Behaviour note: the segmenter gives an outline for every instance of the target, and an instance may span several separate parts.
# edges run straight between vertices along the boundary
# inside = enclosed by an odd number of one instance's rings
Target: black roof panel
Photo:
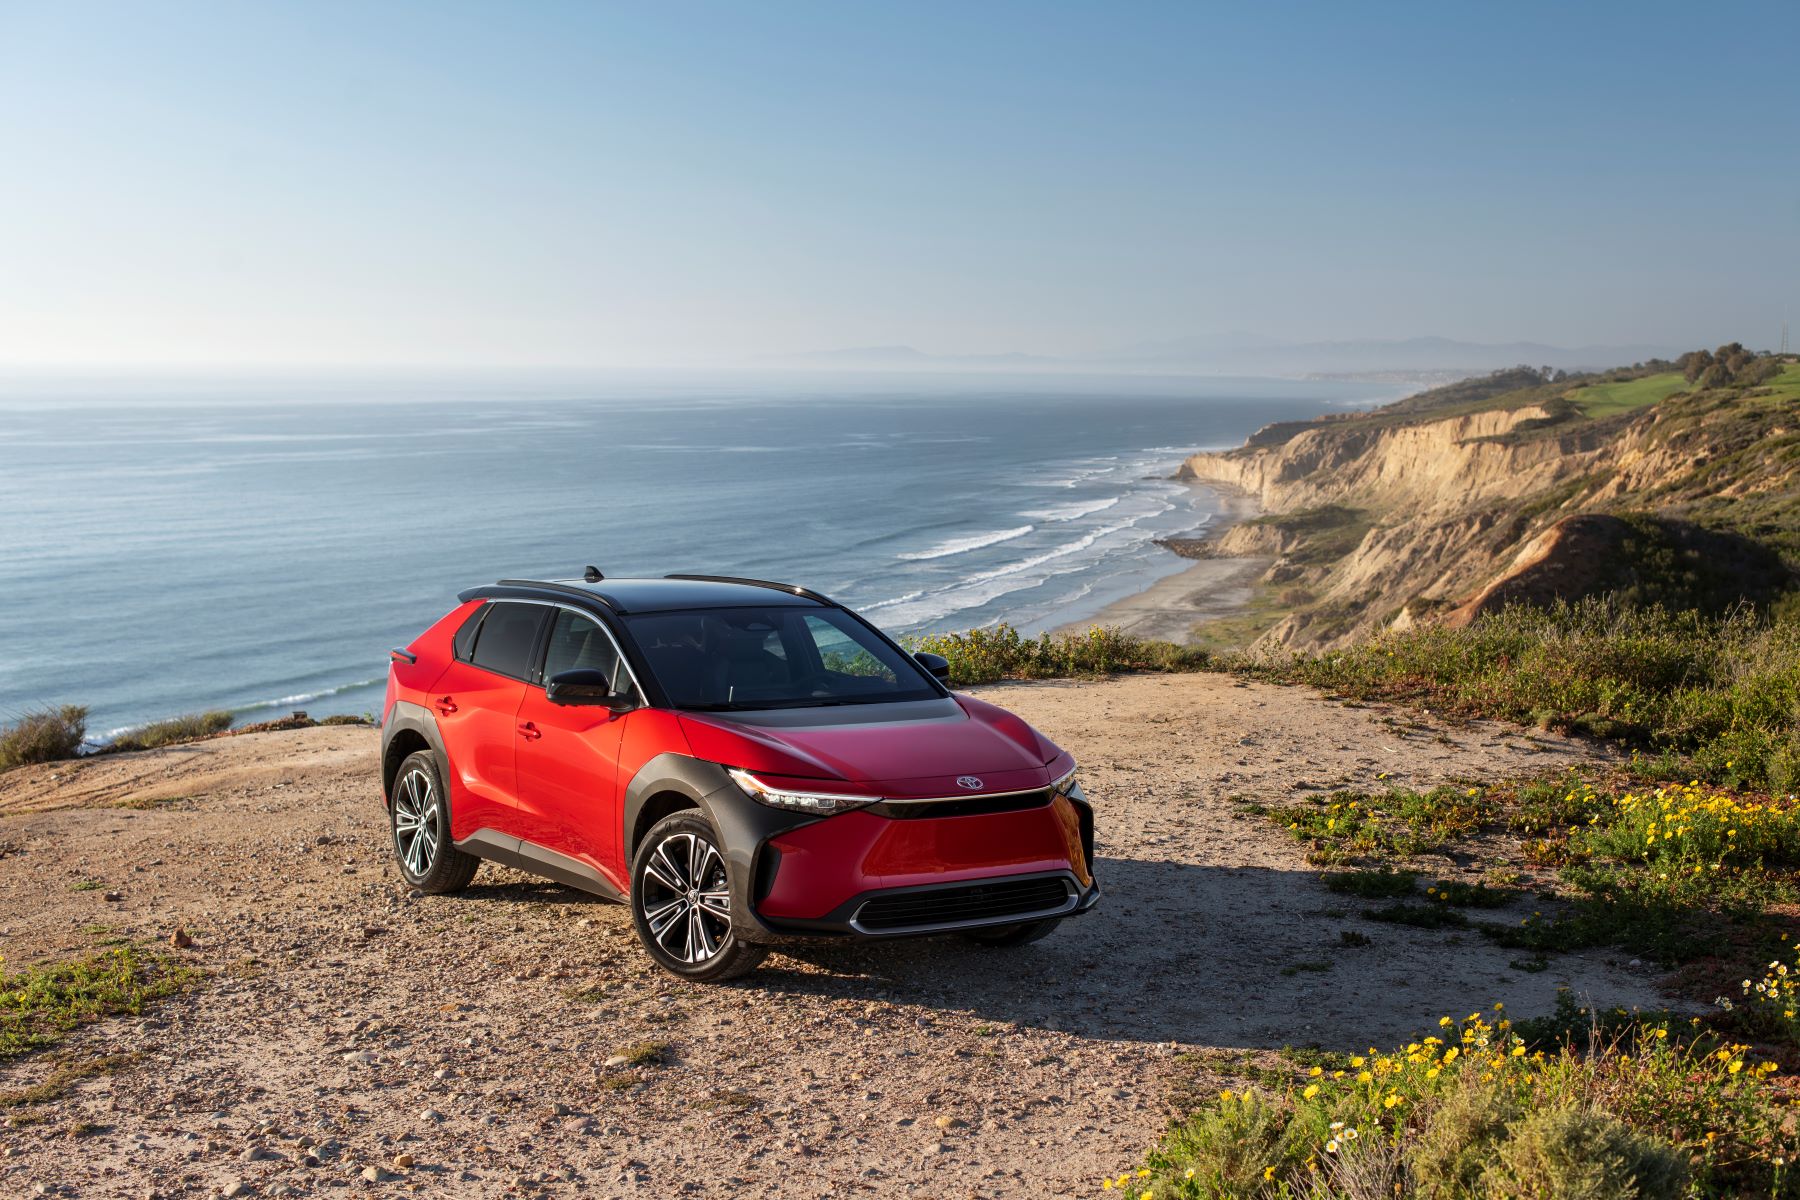
[[[646,578],[610,578],[590,583],[579,579],[547,581],[508,579],[494,585],[469,589],[462,594],[463,600],[538,586],[551,593],[587,593],[620,613],[641,613],[701,608],[776,606],[821,607],[821,601],[779,585],[712,579]]]

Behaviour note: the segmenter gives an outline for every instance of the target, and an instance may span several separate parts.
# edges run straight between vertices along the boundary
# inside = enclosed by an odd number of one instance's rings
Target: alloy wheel
[[[424,769],[413,769],[403,777],[395,795],[393,826],[396,849],[408,873],[415,879],[424,877],[431,869],[437,857],[439,846],[439,804],[435,783]]]
[[[657,844],[644,864],[640,903],[644,921],[657,945],[674,959],[687,964],[702,964],[720,953],[729,938],[731,926],[730,900],[724,859],[712,841],[691,832],[675,832]]]

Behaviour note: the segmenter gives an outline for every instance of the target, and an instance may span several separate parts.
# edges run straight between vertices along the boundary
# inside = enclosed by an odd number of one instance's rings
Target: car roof
[[[802,587],[765,581],[711,576],[671,576],[663,578],[608,578],[599,581],[504,579],[495,584],[468,589],[458,596],[463,601],[479,598],[497,599],[537,594],[591,597],[618,613],[644,613],[702,608],[787,606],[796,607],[831,606],[826,598]]]

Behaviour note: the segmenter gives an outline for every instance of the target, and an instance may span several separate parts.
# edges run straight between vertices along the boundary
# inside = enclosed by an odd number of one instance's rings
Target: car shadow
[[[1329,892],[1312,871],[1200,866],[1109,857],[1095,867],[1106,893],[1094,910],[1067,920],[1045,939],[1022,947],[991,949],[954,936],[869,943],[829,940],[785,946],[741,986],[885,1000],[1099,1039],[1248,1047],[1314,1044],[1350,1050],[1402,1040],[1435,1027],[1438,1019],[1503,1002],[1515,1016],[1551,1011],[1560,986],[1599,1003],[1653,1007],[1661,1002],[1647,977],[1608,962],[1622,957],[1608,950],[1558,956],[1546,971],[1525,971],[1509,965],[1531,955],[1497,945],[1477,930],[1428,930],[1375,922],[1362,917],[1369,902]],[[1528,901],[1514,907],[1472,914],[1472,918],[1516,925]],[[792,959],[815,969],[794,969]]]

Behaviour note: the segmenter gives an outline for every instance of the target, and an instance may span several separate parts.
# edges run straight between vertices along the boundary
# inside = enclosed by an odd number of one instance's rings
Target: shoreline
[[[1261,505],[1250,495],[1213,483],[1190,483],[1211,490],[1220,498],[1219,512],[1198,538],[1163,538],[1160,542],[1168,552],[1193,561],[1187,569],[1159,580],[1140,592],[1111,602],[1090,617],[1060,625],[1051,631],[1056,634],[1081,634],[1096,626],[1113,627],[1142,638],[1185,644],[1192,642],[1194,624],[1233,615],[1247,607],[1256,583],[1274,560],[1267,557],[1213,557],[1207,549],[1231,528],[1262,513]]]

